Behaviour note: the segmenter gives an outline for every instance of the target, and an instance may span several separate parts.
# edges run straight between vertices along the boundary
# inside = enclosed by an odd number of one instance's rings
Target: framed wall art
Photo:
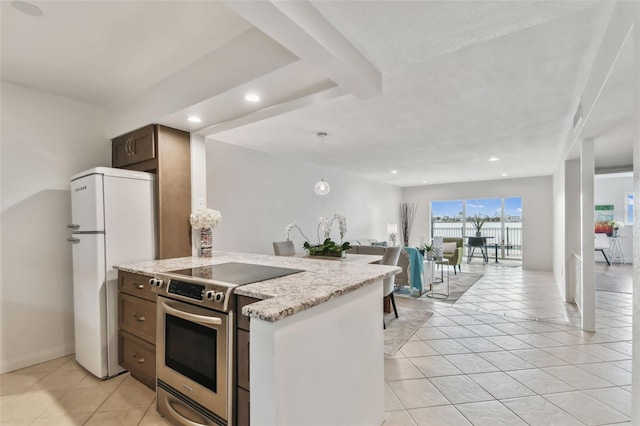
[[[596,205],[595,208],[594,220],[595,224],[595,233],[606,233],[607,235],[611,235],[613,231],[612,226],[608,223],[614,220],[614,205]]]

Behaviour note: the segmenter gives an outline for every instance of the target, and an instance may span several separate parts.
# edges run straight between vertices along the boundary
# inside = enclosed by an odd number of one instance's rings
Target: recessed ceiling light
[[[399,172],[396,170],[392,170],[391,172],[392,174],[396,174]]]
[[[488,161],[493,162],[497,161],[500,159],[496,157],[490,157],[488,160]]]
[[[250,93],[245,96],[245,100],[249,102],[254,102],[252,103],[258,102],[261,100],[260,96],[254,93]]]
[[[33,16],[40,17],[38,16],[43,16],[43,11],[38,7],[32,4],[25,1],[16,0],[12,2],[12,6],[18,10],[28,15]]]
[[[201,122],[201,118],[197,116],[189,116],[188,119],[189,122],[195,123],[199,123]]]
[[[502,175],[500,176],[505,177],[509,175],[506,173],[502,173]]]
[[[425,180],[423,180],[422,183],[425,184],[428,182]]]

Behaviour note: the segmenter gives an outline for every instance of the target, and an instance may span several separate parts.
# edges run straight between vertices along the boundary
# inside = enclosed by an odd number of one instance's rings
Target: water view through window
[[[481,229],[481,236],[494,237],[486,241],[492,244],[498,244],[498,257],[505,258],[521,259],[522,255],[522,197],[516,197],[503,198],[473,199],[461,200],[431,201],[431,230],[432,236],[454,237],[471,236],[475,235],[476,230],[473,224],[469,219],[473,217],[480,217],[486,220]]]

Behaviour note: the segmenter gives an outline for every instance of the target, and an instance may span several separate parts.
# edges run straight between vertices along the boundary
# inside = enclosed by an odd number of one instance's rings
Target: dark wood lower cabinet
[[[243,388],[248,391],[250,390],[249,379],[249,340],[250,332],[243,330],[238,330],[237,335],[237,382],[238,386]]]
[[[150,276],[122,271],[118,271],[119,293],[118,298],[119,306],[118,313],[119,337],[118,348],[119,364],[129,371],[131,375],[155,391],[156,380],[156,295],[152,292],[149,282]]]
[[[250,426],[250,322],[250,318],[242,315],[242,307],[259,301],[259,299],[243,296],[237,296],[236,301],[236,328],[235,337],[236,379],[236,386],[234,390],[236,401],[236,425],[241,426]]]
[[[119,361],[120,365],[129,371],[132,376],[140,381],[150,388],[155,390],[156,372],[156,350],[155,346],[124,331],[119,330]]]
[[[236,402],[237,410],[237,415],[236,426],[250,426],[250,393],[246,390],[238,387],[237,394]]]

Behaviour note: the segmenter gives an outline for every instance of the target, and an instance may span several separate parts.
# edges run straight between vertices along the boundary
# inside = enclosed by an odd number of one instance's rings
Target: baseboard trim
[[[28,356],[23,356],[9,360],[0,360],[0,374],[2,374],[48,361],[74,353],[75,349],[75,342],[69,342],[69,343],[46,349],[37,353],[32,353]]]

